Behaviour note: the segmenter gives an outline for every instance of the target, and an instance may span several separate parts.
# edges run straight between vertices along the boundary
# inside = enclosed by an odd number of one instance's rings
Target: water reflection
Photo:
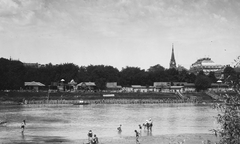
[[[147,136],[152,136],[152,131],[147,131]]]
[[[23,131],[22,134],[22,140],[25,141],[25,137]]]
[[[135,129],[141,131],[141,136],[149,136],[165,134],[192,133],[207,133],[217,125],[213,116],[217,115],[217,112],[209,107],[205,106],[166,106],[149,104],[119,105],[101,105],[95,105],[60,107],[62,106],[54,107],[24,107],[20,106],[16,107],[0,108],[0,118],[7,117],[8,121],[7,128],[0,128],[0,138],[13,139],[11,135],[20,135],[20,124],[23,118],[29,122],[25,130],[25,134],[22,134],[21,139],[23,141],[35,138],[45,140],[44,138],[49,138],[50,136],[54,139],[57,138],[64,141],[71,140],[76,141],[80,139],[87,139],[87,133],[90,129],[99,137],[115,137],[134,136],[133,132]],[[153,122],[153,127],[152,131],[142,128],[142,130],[139,129],[139,124],[143,124],[148,118],[152,118]],[[115,127],[122,123],[122,131],[118,132]]]

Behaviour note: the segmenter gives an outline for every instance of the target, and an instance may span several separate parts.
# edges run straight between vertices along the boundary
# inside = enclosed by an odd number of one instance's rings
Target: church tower
[[[172,43],[172,53],[170,63],[170,67],[168,68],[176,68],[176,63],[174,53],[174,47]]]

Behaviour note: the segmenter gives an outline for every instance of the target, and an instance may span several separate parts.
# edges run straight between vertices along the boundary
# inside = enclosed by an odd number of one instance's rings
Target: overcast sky
[[[124,67],[129,66],[139,67],[143,69],[147,69],[151,66],[159,64],[168,69],[171,56],[172,43],[174,43],[175,58],[177,63],[187,68],[199,58],[210,56],[215,63],[224,65],[231,64],[240,54],[240,1],[236,0],[0,0],[0,57],[18,59],[23,62],[27,62],[45,64],[50,63],[54,64],[69,63],[73,63],[80,66],[97,65],[101,64],[106,65],[110,65],[120,70]]]

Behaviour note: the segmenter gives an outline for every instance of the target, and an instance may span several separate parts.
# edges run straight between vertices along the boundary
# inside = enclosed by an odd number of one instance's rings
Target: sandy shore
[[[220,140],[217,138],[212,134],[177,134],[175,135],[169,135],[151,136],[144,136],[139,138],[139,142],[142,144],[214,144]],[[114,138],[104,139],[99,138],[99,140],[100,144],[135,144],[136,142],[135,137],[121,137],[123,138],[112,139]]]
[[[220,140],[213,135],[214,134],[209,133],[207,134],[171,134],[167,135],[151,136],[140,136],[139,140],[140,144],[214,144]],[[51,137],[41,137],[25,140],[18,140],[0,139],[0,143],[3,144],[30,144],[42,143],[57,144],[59,143],[64,144],[85,144],[88,142],[87,139],[71,140],[66,139],[58,137],[53,137],[49,136]],[[136,140],[134,136],[125,136],[127,137],[107,138],[103,138],[99,137],[99,144],[135,144]]]

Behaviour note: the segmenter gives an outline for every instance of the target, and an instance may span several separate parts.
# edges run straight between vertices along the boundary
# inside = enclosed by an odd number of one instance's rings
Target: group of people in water
[[[98,144],[99,142],[98,143],[98,138],[95,133],[94,136],[92,130],[89,130],[88,135],[87,133],[88,137],[88,144]]]
[[[151,117],[148,121],[147,119],[145,123],[143,123],[144,130],[146,128],[148,129],[146,130],[152,131],[153,121],[152,123]]]
[[[142,124],[137,125],[139,126],[139,131],[135,130],[134,130],[136,137],[136,144],[140,144],[139,139],[140,134],[142,130],[142,126],[144,129],[147,129],[147,131],[152,131],[153,122],[151,118],[147,119],[149,120],[145,120],[147,121],[145,122],[141,125]],[[117,127],[118,132],[121,133],[122,131],[122,126],[121,123],[119,127]]]
[[[147,120],[146,119],[146,123],[145,121],[142,125],[140,124],[138,125],[139,129],[139,131],[135,130],[134,131],[136,135],[136,144],[140,144],[139,139],[140,134],[142,130],[142,128],[149,130],[147,131],[152,131],[153,122],[152,122],[151,118]],[[88,135],[88,144],[99,144],[98,138],[96,134],[93,135],[92,129],[91,131],[90,129],[87,135]],[[21,124],[21,131],[23,135],[25,128],[26,124],[26,120],[23,120]],[[120,134],[122,131],[122,125],[120,124],[118,128],[117,126],[117,130]],[[8,122],[2,122],[0,124],[3,125],[1,124],[5,124]]]

